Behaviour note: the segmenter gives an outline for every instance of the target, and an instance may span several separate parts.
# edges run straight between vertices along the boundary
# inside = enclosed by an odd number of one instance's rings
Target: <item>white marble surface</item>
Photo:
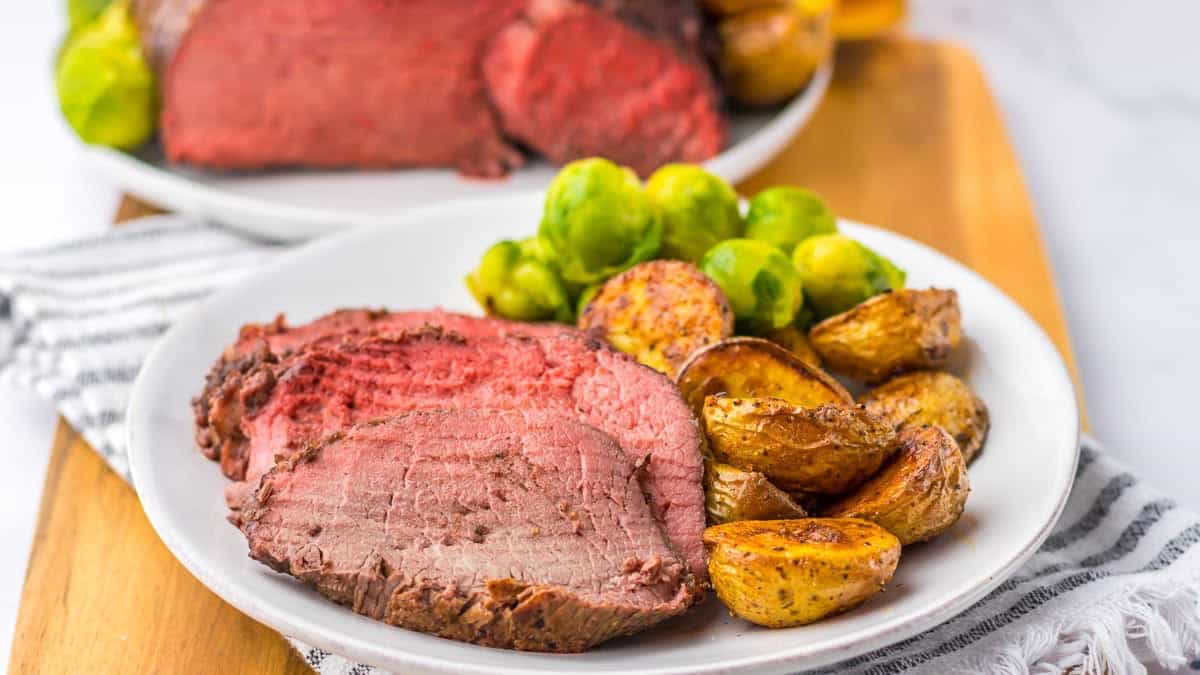
[[[1200,172],[1193,167],[1200,148],[1200,51],[1194,35],[1200,20],[1200,3],[1190,0],[916,0],[910,27],[915,33],[954,40],[976,52],[994,89],[1022,163],[1052,257],[1080,365],[1095,434],[1144,476],[1199,509],[1200,442],[1189,431],[1200,367],[1192,342],[1200,332],[1200,301],[1187,286],[1200,240]],[[60,2],[28,2],[9,7],[0,26],[0,126],[5,132],[0,158],[0,193],[5,215],[0,224],[0,253],[105,228],[118,198],[114,186],[81,166],[73,142],[55,112],[50,73],[52,54],[63,23]],[[5,470],[0,473],[0,663],[5,664],[32,535],[54,417],[51,407],[28,393],[0,388],[0,426],[6,435]]]

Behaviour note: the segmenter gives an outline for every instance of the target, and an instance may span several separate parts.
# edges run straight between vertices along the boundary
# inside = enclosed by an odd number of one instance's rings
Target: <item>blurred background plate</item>
[[[464,178],[451,169],[409,169],[389,171],[297,171],[236,174],[208,172],[168,165],[156,145],[138,153],[130,154],[99,146],[86,146],[85,155],[95,166],[129,192],[168,210],[193,214],[258,234],[286,240],[307,239],[352,225],[386,222],[416,206],[469,196],[497,195],[544,188],[557,169],[539,158],[501,181]],[[704,165],[733,184],[742,180],[778,154],[807,122],[824,95],[832,73],[832,61],[827,61],[815,74],[808,86],[783,108],[767,112],[731,114],[730,145]]]

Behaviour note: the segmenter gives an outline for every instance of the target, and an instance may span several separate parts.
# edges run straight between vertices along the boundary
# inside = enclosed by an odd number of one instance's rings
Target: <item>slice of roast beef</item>
[[[306,582],[331,599],[365,615],[391,624],[490,646],[545,651],[576,652],[620,635],[638,632],[685,611],[703,593],[653,518],[639,485],[638,470],[610,436],[567,417],[530,411],[456,411],[416,412],[354,425],[272,468],[241,510],[238,522],[248,540],[251,557]]]
[[[673,0],[639,3],[628,0],[597,0],[592,4],[562,0],[531,0],[520,20],[508,24],[490,45],[482,62],[489,92],[505,132],[557,163],[594,155],[605,156],[644,175],[671,161],[700,162],[716,154],[726,141],[726,121],[720,110],[720,96],[700,46],[702,21],[694,2]]]
[[[212,406],[239,406],[243,403],[234,396],[243,389],[244,378],[255,364],[275,363],[312,342],[336,340],[347,334],[400,332],[425,326],[441,326],[466,337],[518,334],[538,336],[555,334],[569,329],[559,324],[538,324],[474,317],[440,310],[397,312],[375,309],[356,308],[338,310],[296,327],[290,327],[282,313],[269,323],[243,325],[235,342],[226,349],[209,370],[202,392],[193,399],[196,442],[206,457],[219,461],[225,475],[235,480],[244,479],[246,469],[245,439],[238,426],[240,414],[223,413],[217,417],[225,422],[221,427],[209,426]],[[259,379],[259,387],[269,383]]]
[[[526,0],[295,0],[141,0],[139,10],[147,50],[162,67],[162,109],[159,133],[168,159],[208,168],[250,170],[278,167],[381,168],[404,166],[452,166],[471,176],[500,176],[522,163],[522,155],[503,139],[489,104],[479,62],[484,45],[520,12]]]
[[[346,334],[334,340],[319,340],[280,360],[271,355],[249,367],[237,380],[240,386],[232,392],[228,387],[211,407],[209,421],[213,430],[237,429],[244,442],[242,452],[247,483],[230,485],[229,497],[233,505],[282,456],[299,451],[319,438],[358,422],[409,410],[445,408],[539,410],[573,417],[613,435],[632,460],[647,460],[646,486],[656,517],[699,579],[706,578],[703,547],[700,539],[704,526],[700,432],[696,421],[671,380],[586,335],[568,328],[553,336],[513,335],[470,337],[435,326],[398,333]]]

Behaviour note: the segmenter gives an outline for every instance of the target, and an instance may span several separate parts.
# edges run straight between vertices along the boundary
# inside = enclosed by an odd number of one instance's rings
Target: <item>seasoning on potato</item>
[[[779,328],[791,324],[803,304],[804,296],[797,271],[783,252],[775,246],[765,242],[743,238],[726,240],[716,245],[705,254],[700,265],[701,269],[722,288],[729,300],[739,324],[750,332],[759,332]]]
[[[761,472],[782,489],[824,494],[842,494],[856,487],[873,475],[896,450],[896,433],[889,422],[857,406],[827,405],[816,407],[794,406],[786,401],[773,398],[734,398],[710,395],[705,401],[702,417],[713,458],[740,468]]]
[[[672,260],[657,260],[640,264],[610,279],[599,288],[578,318],[578,327],[602,338],[618,350],[632,355],[641,363],[673,377],[692,352],[732,335],[734,316],[724,294],[716,284],[691,263]]]
[[[680,370],[676,381],[684,398],[697,416],[701,416],[705,398],[713,394],[724,393],[733,397],[771,397],[783,399],[795,405],[818,406],[825,404],[854,405],[853,398],[837,381],[822,371],[806,363],[798,356],[774,343],[760,338],[738,337],[724,340],[694,353]]]
[[[941,428],[933,426],[906,429],[900,433],[900,448],[895,457],[883,470],[853,493],[832,505],[824,512],[826,516],[860,518],[874,522],[895,535],[903,545],[930,540],[948,530],[962,515],[969,492],[969,483],[965,462],[956,442]]]
[[[715,592],[731,613],[755,624],[775,628],[803,625],[853,608],[883,589],[893,576],[901,554],[901,546],[896,537],[870,522],[852,519],[809,518],[793,520],[732,522],[708,528],[702,537],[709,556],[708,569]]]
[[[874,297],[845,312],[826,319],[813,327],[810,332],[811,342],[825,364],[833,371],[871,383],[879,382],[892,375],[911,370],[937,368],[944,365],[961,340],[961,316],[956,291],[930,288],[925,290],[903,289]]]
[[[710,523],[717,524],[745,520],[769,520],[803,518],[807,515],[806,511],[792,500],[788,494],[774,485],[762,473],[742,470],[727,464],[706,461],[705,480],[706,510]]]
[[[816,368],[822,367],[820,357],[813,348],[807,334],[793,324],[765,333],[762,337],[789,350],[805,363]]]
[[[737,193],[725,180],[693,164],[670,164],[657,169],[646,182],[645,192],[657,209],[663,222],[662,257],[689,261],[698,264],[709,249],[724,240],[741,236],[744,226],[739,210]]]
[[[957,442],[966,462],[971,462],[983,446],[989,426],[989,414],[986,406],[961,379],[949,373],[934,371],[918,371],[895,377],[864,394],[859,400],[868,410],[889,420],[899,429],[925,425],[937,425],[949,433]]]

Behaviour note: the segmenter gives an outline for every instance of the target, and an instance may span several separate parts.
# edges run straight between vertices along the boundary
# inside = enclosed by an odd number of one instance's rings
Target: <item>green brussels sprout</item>
[[[73,35],[63,49],[57,64],[56,85],[61,111],[68,122],[84,142],[130,150],[144,143],[154,133],[158,110],[158,93],[155,77],[143,56],[137,30],[130,12],[128,0],[121,0],[108,6],[96,20]]]
[[[517,242],[505,240],[494,245],[485,252],[477,269],[464,278],[468,289],[488,314],[515,320],[527,321],[554,320],[569,323],[573,317],[570,298],[561,280],[553,267],[535,256],[536,242],[532,240]]]
[[[646,184],[645,191],[652,202],[657,206],[663,225],[662,257],[679,259],[698,263],[706,252],[720,241],[741,236],[743,225],[739,211],[737,194],[727,182],[696,165],[684,164],[669,164],[660,168],[651,175]]]
[[[777,245],[789,255],[798,243],[814,235],[833,233],[837,231],[835,215],[817,195],[807,190],[790,186],[778,186],[762,190],[750,200],[746,221],[745,237],[768,242]]]
[[[765,242],[743,238],[727,240],[716,245],[705,254],[700,265],[701,269],[720,286],[726,295],[737,319],[746,330],[756,332],[780,328],[792,322],[803,303],[802,287],[798,273],[787,257],[776,247]]]
[[[878,293],[904,287],[905,273],[889,261],[855,240],[842,234],[826,234],[808,238],[795,247],[793,258],[806,294],[807,301],[819,320],[847,310]]]
[[[111,4],[112,0],[67,0],[67,10],[70,32],[73,33],[89,24],[101,14],[105,8]]]
[[[661,248],[662,224],[656,210],[642,190],[636,174],[605,159],[592,158],[572,162],[563,167],[548,188],[538,238],[548,255],[552,255],[565,281],[572,285],[585,286],[600,282],[640,262],[653,258]]]

